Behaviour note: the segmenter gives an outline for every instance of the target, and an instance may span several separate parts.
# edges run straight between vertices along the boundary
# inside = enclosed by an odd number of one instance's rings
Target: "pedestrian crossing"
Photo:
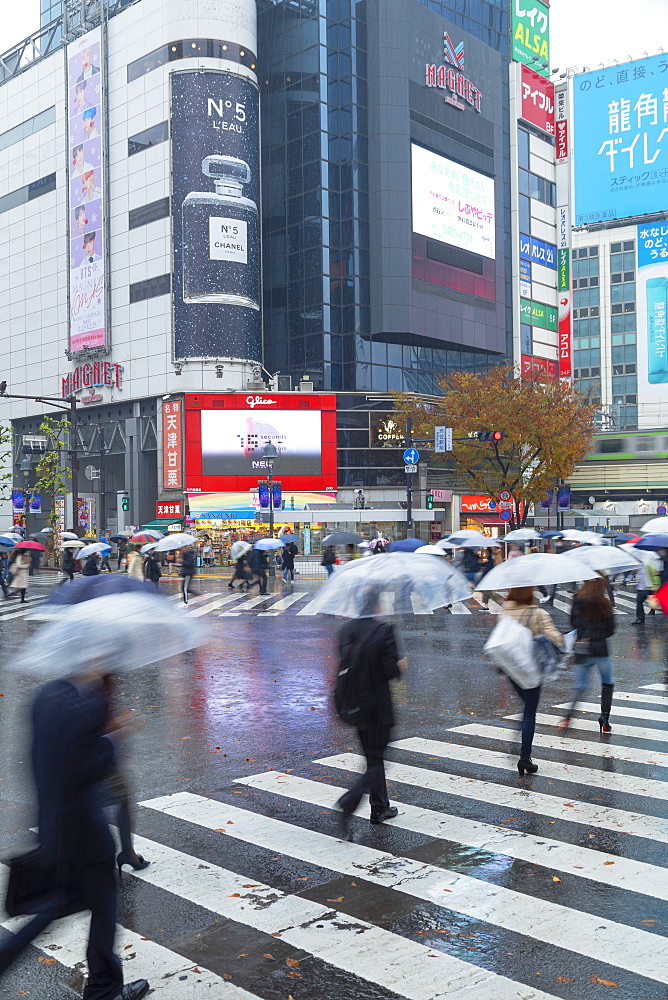
[[[668,723],[667,685],[650,683],[637,690],[614,692],[611,735],[599,737],[594,703],[581,703],[566,736],[555,731],[563,706],[547,702],[539,714],[533,754],[539,773],[519,780],[516,771],[518,731],[510,725],[516,714],[490,724],[476,720],[442,729],[437,739],[415,734],[395,740],[388,748],[386,774],[398,816],[380,827],[370,826],[364,801],[352,821],[352,840],[343,839],[334,803],[366,763],[355,750],[310,757],[299,767],[255,771],[251,761],[215,791],[173,789],[141,801],[136,849],[150,861],[148,869],[123,875],[124,909],[116,947],[124,963],[126,980],[147,977],[160,1000],[206,996],[212,1000],[548,1000],[582,1000],[595,986],[615,984],[620,996],[664,1000],[668,983],[666,953],[668,812],[668,727],[647,728],[646,721]],[[87,921],[82,914],[56,923],[35,943],[42,954],[69,970],[81,970]],[[154,928],[154,910],[175,915],[170,934]],[[214,613],[227,607],[228,596],[208,594],[188,614],[218,601]],[[295,607],[307,594],[281,597],[282,611]],[[15,930],[19,921],[4,920],[2,927]]]

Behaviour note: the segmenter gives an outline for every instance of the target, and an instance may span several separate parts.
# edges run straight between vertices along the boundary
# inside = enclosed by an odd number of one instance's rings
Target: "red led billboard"
[[[284,491],[337,491],[336,396],[311,393],[278,394],[266,393],[241,393],[215,394],[203,393],[185,395],[186,459],[186,488],[188,492],[244,491],[256,488],[258,481],[267,477],[268,464],[263,454],[265,445],[270,442],[278,451],[273,466],[273,476],[282,482]]]

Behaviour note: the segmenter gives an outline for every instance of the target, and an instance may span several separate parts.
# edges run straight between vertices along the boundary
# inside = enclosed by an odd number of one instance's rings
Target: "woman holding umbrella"
[[[20,603],[25,602],[31,564],[30,554],[25,552],[22,548],[18,546],[11,554],[8,573],[11,577],[10,588],[20,593]]]
[[[558,725],[558,731],[563,732],[568,728],[578,700],[587,688],[590,668],[597,667],[601,678],[601,713],[598,720],[601,734],[613,731],[609,721],[614,685],[611,662],[608,654],[607,639],[613,635],[615,629],[613,608],[610,598],[607,580],[602,575],[595,579],[587,580],[575,595],[571,611],[571,624],[577,631],[577,640],[581,650],[576,648],[574,669],[575,679],[573,701],[567,714]]]
[[[182,549],[180,575],[182,582],[182,596],[184,605],[188,604],[189,587],[193,577],[196,572],[196,560],[195,551],[191,545]]]

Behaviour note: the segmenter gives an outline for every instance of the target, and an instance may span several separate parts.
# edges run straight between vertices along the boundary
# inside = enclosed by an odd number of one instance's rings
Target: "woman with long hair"
[[[563,644],[563,639],[548,613],[537,605],[533,587],[518,587],[510,590],[503,605],[503,614],[510,616],[528,628],[534,635],[543,634],[561,648]],[[522,700],[524,707],[521,728],[521,745],[520,758],[517,765],[520,778],[526,773],[533,774],[538,770],[538,765],[534,764],[531,759],[533,737],[535,732],[536,714],[542,686],[527,689],[523,689],[509,676],[510,682]]]
[[[574,692],[572,706],[557,727],[563,733],[568,727],[577,702],[587,689],[590,669],[596,666],[601,676],[601,713],[598,720],[601,733],[610,733],[612,728],[609,721],[614,686],[611,663],[608,651],[607,640],[615,631],[614,614],[607,580],[602,575],[584,583],[574,597],[571,612],[571,625],[577,632],[577,642],[574,669]]]

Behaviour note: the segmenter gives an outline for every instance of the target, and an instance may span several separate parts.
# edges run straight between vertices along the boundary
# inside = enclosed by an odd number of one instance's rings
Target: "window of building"
[[[52,173],[44,177],[25,186],[0,197],[0,213],[6,212],[18,206],[48,193],[56,190],[56,173]]]
[[[246,48],[233,42],[210,39],[187,39],[168,43],[154,50],[127,65],[127,79],[129,83],[162,66],[177,60],[202,57],[223,59],[236,62],[255,70],[257,62],[255,54]]]
[[[135,283],[129,286],[129,300],[131,304],[170,293],[171,289],[171,274],[166,274]]]
[[[128,138],[128,156],[134,155],[169,139],[169,126],[166,120]]]
[[[586,377],[584,378],[577,378],[574,384],[575,384],[576,389],[584,395],[591,395],[591,398],[600,402],[601,392],[601,387],[600,378],[594,378]]]
[[[54,105],[8,130],[0,134],[0,150],[3,150],[54,123],[56,119],[56,110]]]
[[[166,197],[132,210],[128,213],[128,229],[131,230],[144,226],[154,221],[169,217],[170,213],[170,198]]]
[[[519,217],[520,231],[527,234],[531,234],[531,216],[530,199],[528,196],[520,194],[519,197]]]
[[[530,163],[529,159],[530,153],[530,137],[528,132],[521,128],[518,131],[518,161],[519,167],[528,170]]]
[[[636,345],[631,343],[623,345],[614,345],[611,349],[611,359],[614,366],[618,365],[633,364],[635,372],[636,354]],[[614,372],[614,374],[624,374],[627,372]]]
[[[553,207],[556,206],[556,185],[552,182],[545,179],[527,170],[521,168],[519,171],[519,187],[520,193],[542,202]]]

